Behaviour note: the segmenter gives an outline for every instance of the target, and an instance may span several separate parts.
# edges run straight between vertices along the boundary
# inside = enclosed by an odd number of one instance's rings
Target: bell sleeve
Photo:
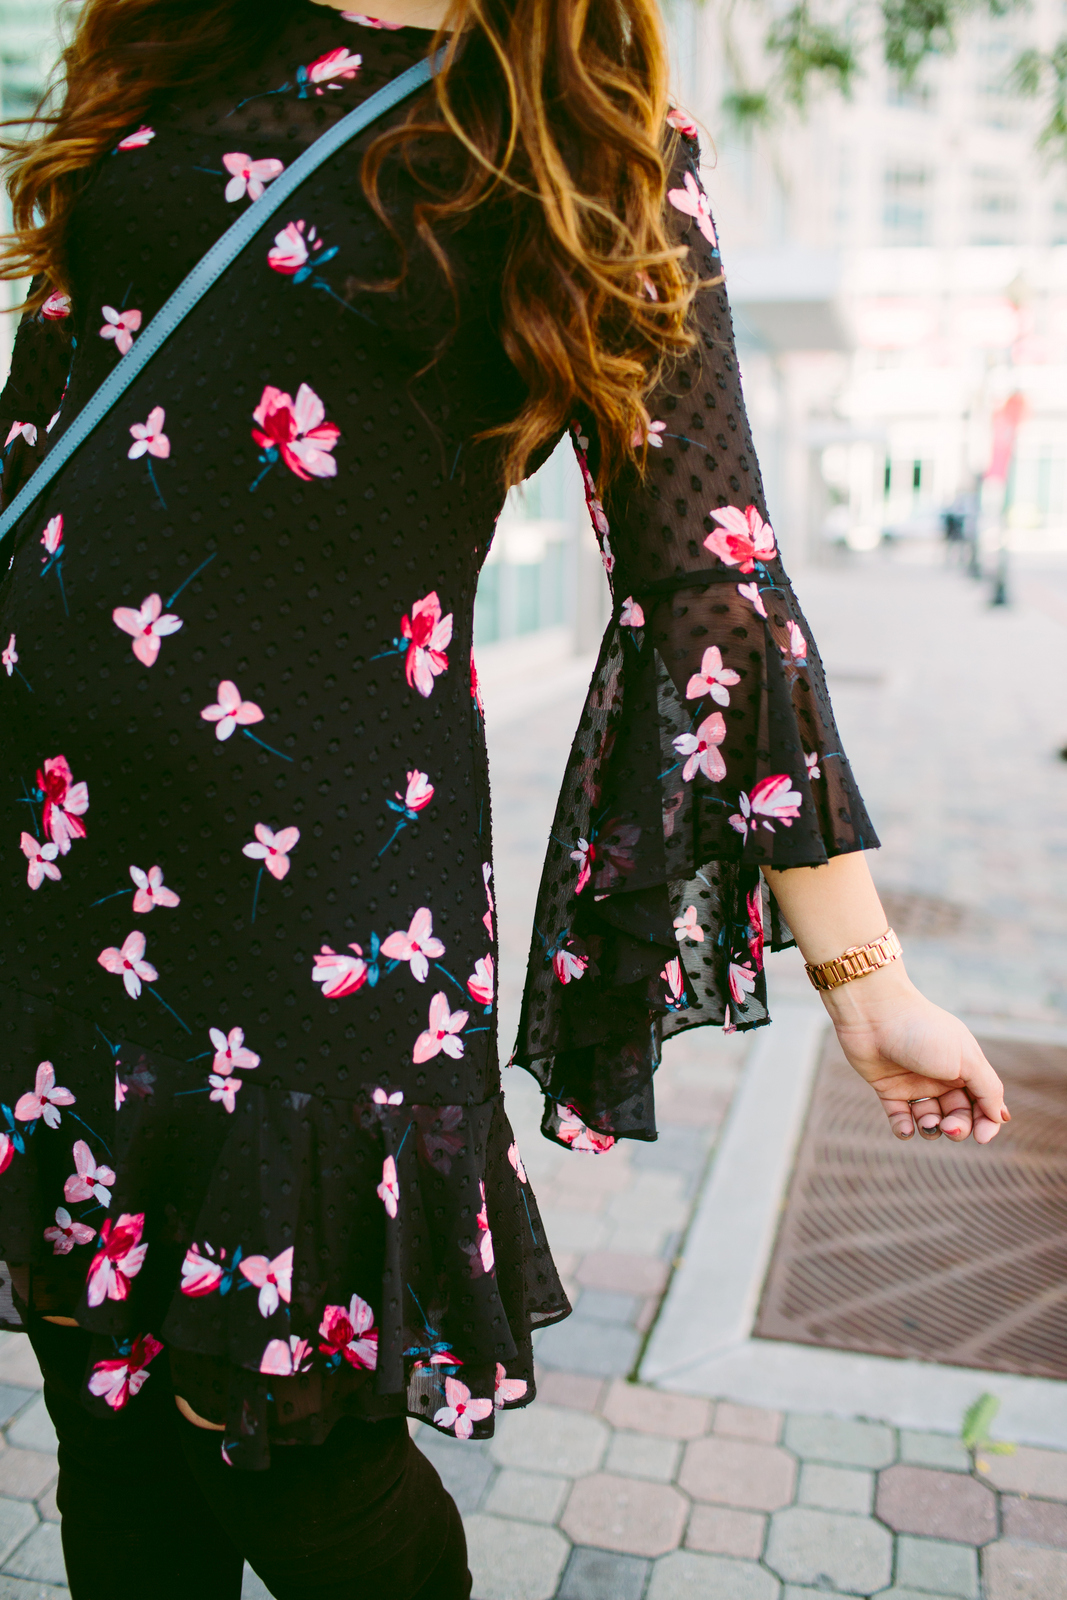
[[[533,1073],[545,1093],[545,1136],[577,1149],[604,1150],[618,1137],[656,1138],[652,1082],[664,1037],[704,1023],[745,1030],[769,1022],[763,956],[765,938],[773,950],[791,943],[759,870],[823,864],[830,856],[878,846],[837,733],[818,651],[783,567],[768,513],[742,398],[732,328],[713,221],[700,183],[696,139],[678,138],[668,191],[669,224],[704,281],[692,308],[697,344],[646,401],[649,419],[648,466],[617,477],[601,504],[596,492],[597,442],[593,425],[578,419],[571,433],[613,598],[613,610],[566,770],[542,874],[514,1061]]]
[[[71,332],[70,303],[65,295],[53,292],[37,312],[23,315],[15,337],[10,374],[0,396],[0,440],[2,444],[2,502],[8,505],[43,460],[47,450],[49,430],[59,411],[67,386],[75,342]]]

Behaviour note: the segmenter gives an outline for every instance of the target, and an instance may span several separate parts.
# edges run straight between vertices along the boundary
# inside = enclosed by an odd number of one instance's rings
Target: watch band
[[[805,964],[807,973],[812,984],[818,990],[827,991],[875,971],[902,956],[902,945],[892,928],[880,937],[862,946],[852,947],[836,958],[817,964]]]

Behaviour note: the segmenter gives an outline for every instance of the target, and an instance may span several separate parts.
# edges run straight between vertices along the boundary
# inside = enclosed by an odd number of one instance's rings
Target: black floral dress
[[[72,1315],[95,1335],[84,1397],[103,1414],[131,1403],[166,1347],[179,1391],[223,1429],[223,1456],[236,1467],[266,1467],[272,1442],[318,1442],[339,1416],[415,1415],[462,1439],[491,1433],[494,1410],[533,1398],[530,1332],[568,1312],[500,1094],[496,1025],[494,889],[486,753],[470,644],[475,585],[502,504],[496,450],[472,435],[515,414],[524,396],[496,331],[506,232],[489,211],[454,236],[455,301],[409,226],[419,185],[394,162],[382,186],[412,266],[400,291],[364,289],[397,267],[396,246],[362,196],[357,159],[381,123],[312,176],[194,311],[13,533],[0,596],[0,858],[5,882],[0,967],[0,1244],[24,1300]],[[650,1080],[663,1034],[703,1021],[765,1021],[758,863],[809,863],[875,842],[837,740],[816,654],[779,563],[742,411],[725,298],[718,287],[699,296],[699,350],[650,401],[652,471],[596,501],[596,436],[580,415],[571,429],[617,602],[568,771],[541,892],[518,1056],[546,1085],[546,1131],[578,1149],[606,1148],[615,1135],[654,1137]],[[427,52],[430,36],[296,0],[266,56],[234,78],[156,104],[91,174],[73,218],[70,302],[57,295],[21,324],[1,410],[9,497],[208,246],[321,129]],[[675,117],[671,223],[703,274],[719,271],[692,133]]]

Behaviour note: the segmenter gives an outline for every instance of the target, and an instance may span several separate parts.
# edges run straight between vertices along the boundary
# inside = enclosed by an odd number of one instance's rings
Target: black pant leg
[[[179,1431],[189,1464],[204,1494],[276,1600],[382,1600],[469,1600],[471,1585],[462,1519],[431,1463],[413,1445],[403,1419],[374,1423],[339,1421],[324,1444],[314,1447],[274,1446],[270,1471],[256,1474],[229,1469],[220,1459],[217,1438],[183,1422]]]
[[[52,1325],[30,1314],[27,1329],[44,1377],[44,1399],[58,1436],[59,1481],[57,1491],[64,1556],[72,1600],[240,1600],[243,1557],[224,1531],[189,1470],[179,1439],[177,1411],[163,1358],[154,1363],[146,1384],[126,1408],[108,1417],[92,1416],[79,1399],[88,1357],[89,1335],[79,1329]]]

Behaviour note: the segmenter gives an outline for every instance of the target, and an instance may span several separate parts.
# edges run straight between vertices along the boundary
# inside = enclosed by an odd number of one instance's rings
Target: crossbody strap
[[[158,312],[50,450],[46,458],[0,517],[0,540],[13,527],[116,403],[128,386],[230,264],[302,182],[366,126],[428,83],[439,67],[448,46],[443,46],[433,58],[426,58],[410,67],[319,136],[214,243]]]

